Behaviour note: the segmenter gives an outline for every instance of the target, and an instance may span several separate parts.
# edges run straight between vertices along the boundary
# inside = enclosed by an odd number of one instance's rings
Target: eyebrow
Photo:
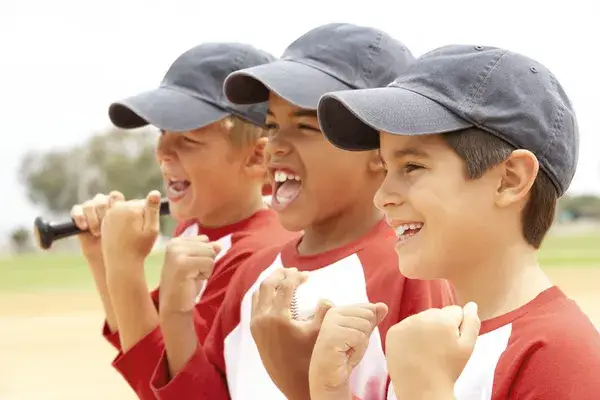
[[[418,157],[421,158],[425,158],[429,157],[428,153],[420,149],[413,147],[397,150],[393,153],[393,155],[395,159],[399,159],[408,156]]]
[[[314,110],[302,109],[292,113],[292,116],[297,117],[312,117],[317,118],[317,111]],[[269,108],[266,113],[271,116],[274,116],[274,114]]]

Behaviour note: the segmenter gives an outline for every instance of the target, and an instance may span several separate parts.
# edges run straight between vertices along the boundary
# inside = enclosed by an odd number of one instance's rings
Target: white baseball
[[[326,300],[332,303],[336,306],[341,306],[365,302],[369,302],[367,294],[364,280],[356,279],[345,279],[340,282],[340,276],[348,275],[345,271],[348,266],[341,262],[328,267],[312,271],[308,274],[308,279],[295,290],[290,310],[293,319],[305,321],[310,320],[314,317],[320,300]]]
[[[314,318],[319,302],[328,291],[325,285],[329,284],[329,282],[313,278],[313,280],[309,274],[309,278],[295,290],[290,309],[291,314],[293,319],[303,321],[308,321]]]

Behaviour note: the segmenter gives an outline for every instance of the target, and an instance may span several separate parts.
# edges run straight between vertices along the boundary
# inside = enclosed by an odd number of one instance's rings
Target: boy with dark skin
[[[538,264],[537,252],[552,223],[557,200],[568,188],[576,170],[579,142],[576,118],[569,99],[553,74],[537,61],[516,53],[492,47],[454,45],[436,49],[419,58],[412,68],[387,87],[381,89],[328,93],[319,103],[319,118],[323,131],[336,146],[350,150],[379,150],[388,172],[375,197],[375,204],[385,213],[388,224],[395,229],[400,270],[408,276],[423,279],[446,278],[454,284],[460,305],[428,310],[408,318],[390,329],[386,343],[386,356],[393,389],[387,398],[480,400],[589,399],[598,397],[600,369],[600,335],[587,317],[558,287],[554,286]],[[361,398],[348,384],[349,374],[362,357],[367,339],[378,322],[374,315],[364,317],[364,306],[328,310],[311,361],[311,400]],[[419,229],[406,229],[406,224],[416,225]]]

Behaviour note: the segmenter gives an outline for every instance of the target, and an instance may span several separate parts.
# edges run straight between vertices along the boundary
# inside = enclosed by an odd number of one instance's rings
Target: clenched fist
[[[387,315],[388,309],[386,305],[382,303],[331,308],[326,314],[313,351],[309,372],[310,392],[310,398],[316,400],[334,398],[349,398],[350,394],[349,379],[353,370],[360,362],[368,347],[371,334],[375,328]]]
[[[110,195],[98,194],[92,199],[80,204],[74,206],[71,211],[71,217],[78,228],[84,231],[78,237],[80,241],[82,252],[90,264],[94,264],[103,263],[101,241],[101,225],[109,205],[113,202],[125,200],[123,194],[119,192],[113,191]]]
[[[313,318],[308,320],[297,320],[292,317],[291,309],[296,289],[308,279],[307,273],[299,271],[295,268],[280,268],[271,273],[260,285],[252,297],[250,330],[263,364],[271,379],[287,399],[304,399],[309,398],[309,381],[308,374],[311,356],[318,333],[327,310],[333,305],[327,301],[319,302]]]
[[[162,269],[159,294],[160,314],[163,315],[171,313],[179,314],[193,311],[195,304],[195,300],[203,284],[212,274],[215,258],[221,249],[218,243],[208,242],[208,238],[203,235],[195,237],[179,237],[171,239],[167,244],[164,264]]]
[[[138,263],[143,262],[152,249],[158,236],[160,225],[160,204],[161,196],[158,191],[151,191],[145,200],[124,201],[117,199],[110,202],[101,228],[103,255],[108,265],[121,265],[129,263]]]
[[[442,309],[430,309],[409,317],[397,324],[388,331],[386,341],[386,354],[388,369],[397,397],[414,399],[435,398],[452,398],[454,384],[462,372],[473,351],[479,333],[480,325],[476,303],[469,303],[463,307],[457,306],[449,306]]]

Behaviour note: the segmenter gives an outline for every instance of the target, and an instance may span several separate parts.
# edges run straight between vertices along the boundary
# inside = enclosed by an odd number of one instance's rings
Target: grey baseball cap
[[[109,117],[115,126],[126,129],[136,128],[150,124],[167,131],[182,132],[198,129],[231,115],[236,115],[256,125],[265,125],[267,104],[238,105],[230,103],[223,94],[223,84],[226,77],[234,71],[267,63],[276,59],[271,55],[246,44],[236,43],[206,43],[197,46],[180,55],[171,65],[158,88],[137,95],[111,104],[109,108]]]
[[[334,23],[318,27],[306,33],[292,43],[284,52],[280,60],[267,64],[241,70],[233,73],[225,80],[224,91],[229,100],[237,104],[250,104],[267,101],[270,90],[300,108],[316,110],[319,98],[324,94],[331,91],[385,86],[405,70],[414,58],[406,46],[386,33],[376,29],[344,23]]]
[[[576,117],[570,101],[561,85],[550,71],[538,62],[522,55],[498,48],[467,45],[451,45],[436,49],[420,57],[406,73],[384,88],[328,93],[321,98],[318,109],[319,121],[324,134],[334,145],[347,150],[366,150],[379,148],[379,131],[402,135],[419,135],[447,133],[471,127],[478,127],[502,139],[516,148],[527,149],[536,155],[542,168],[551,179],[560,196],[567,190],[575,173],[579,149],[579,138]]]

